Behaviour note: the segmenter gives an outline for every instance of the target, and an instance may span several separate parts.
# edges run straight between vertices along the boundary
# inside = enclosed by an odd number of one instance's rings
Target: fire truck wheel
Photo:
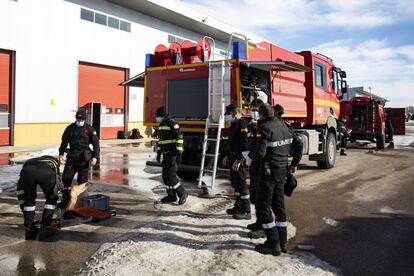
[[[384,149],[385,147],[385,135],[381,135],[377,137],[376,140],[377,149]]]
[[[324,154],[324,160],[318,161],[317,162],[318,167],[322,169],[329,169],[333,167],[335,163],[336,157],[336,141],[335,137],[333,133],[328,133],[326,144],[326,151]]]

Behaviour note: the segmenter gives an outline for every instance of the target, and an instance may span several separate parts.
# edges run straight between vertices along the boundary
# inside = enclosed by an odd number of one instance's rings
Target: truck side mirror
[[[344,80],[342,80],[341,83],[341,90],[342,94],[344,94],[348,92],[347,87],[347,82]]]
[[[346,71],[341,71],[339,72],[341,79],[342,77],[342,79],[347,77]]]

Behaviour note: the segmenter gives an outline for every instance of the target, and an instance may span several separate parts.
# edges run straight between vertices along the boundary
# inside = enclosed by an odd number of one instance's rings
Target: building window
[[[128,32],[131,32],[131,23],[112,17],[99,13],[94,12],[86,9],[81,8],[81,19],[84,20],[97,23],[98,24],[106,26],[120,30]]]
[[[107,23],[107,16],[102,14],[96,13],[95,14],[95,23],[102,24],[100,25],[105,25],[106,27]]]
[[[112,17],[108,17],[108,26],[113,28],[118,29],[120,28],[120,21],[117,19]]]
[[[324,65],[317,63],[315,63],[315,85],[320,88],[326,90],[326,70]]]
[[[131,24],[128,22],[122,21],[121,19],[120,25],[120,29],[127,32],[131,32]]]
[[[92,22],[94,22],[94,12],[84,9],[81,9],[81,19],[86,20]]]

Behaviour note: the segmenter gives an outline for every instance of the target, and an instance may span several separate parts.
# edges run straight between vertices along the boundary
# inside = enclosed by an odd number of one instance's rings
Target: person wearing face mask
[[[57,230],[50,227],[58,198],[57,194],[59,190],[62,190],[63,186],[61,182],[59,166],[59,161],[55,158],[51,156],[43,156],[30,159],[25,162],[20,173],[20,177],[17,184],[16,195],[23,213],[25,230],[25,236],[26,240],[33,240],[39,232],[39,240],[43,240],[55,234]],[[46,200],[44,206],[40,231],[35,224],[35,203],[37,196],[37,188],[38,184],[41,188]]]
[[[59,150],[59,160],[61,164],[65,163],[62,179],[65,187],[62,193],[62,200],[58,205],[60,208],[65,209],[70,200],[70,190],[74,176],[77,172],[77,184],[86,183],[88,180],[88,173],[89,165],[96,166],[100,153],[99,138],[94,128],[85,122],[86,118],[86,113],[83,109],[76,111],[76,121],[68,126],[63,133],[61,144]],[[69,144],[70,149],[65,158],[64,154]],[[90,150],[89,146],[91,143],[93,147],[93,151]]]
[[[247,138],[248,130],[248,122],[242,118],[242,114],[241,110],[237,105],[231,104],[226,107],[226,122],[231,124],[229,131],[228,141],[229,149],[227,155],[223,160],[223,165],[225,166],[230,165],[230,178],[232,186],[234,187],[236,200],[233,208],[226,210],[227,213],[233,215],[233,219],[251,219],[251,210],[249,198],[250,198],[249,190],[247,185],[243,168],[244,161],[243,152],[246,152],[248,148]]]
[[[159,124],[158,131],[158,141],[159,151],[162,156],[162,178],[164,183],[167,187],[166,189],[167,195],[161,199],[161,203],[171,203],[177,201],[177,195],[179,199],[178,204],[182,205],[187,201],[188,194],[183,185],[182,186],[177,177],[177,165],[180,161],[181,155],[183,151],[183,137],[180,131],[180,127],[174,120],[170,118],[164,106],[157,108],[155,115],[156,115],[156,120]]]

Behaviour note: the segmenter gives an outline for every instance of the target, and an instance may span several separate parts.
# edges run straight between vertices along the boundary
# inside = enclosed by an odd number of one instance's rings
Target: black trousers
[[[17,184],[17,191],[16,191],[20,206],[22,210],[26,207],[34,207],[37,196],[37,185],[39,185],[43,192],[46,200],[45,204],[55,206],[59,197],[54,193],[54,189],[56,182],[56,174],[48,165],[44,164],[28,164],[23,167],[20,173],[20,177]]]
[[[233,157],[229,157],[230,165],[229,163],[230,169],[230,180],[232,185],[235,190],[235,194],[241,196],[241,197],[249,195],[249,189],[247,185],[246,178],[244,171],[242,166],[240,166],[239,170],[235,172],[235,171],[232,170],[232,166],[233,164],[237,159]]]
[[[177,162],[177,156],[175,155],[165,154],[163,155],[162,166],[162,178],[165,185],[169,187],[166,189],[174,187],[175,185],[179,183],[179,181],[177,175],[177,167],[178,169]]]
[[[77,183],[80,184],[88,182],[88,178],[89,162],[85,161],[80,161],[79,158],[75,158],[70,156],[68,156],[67,162],[66,162],[62,176],[62,181],[65,187],[71,187],[72,185],[73,179],[75,174],[77,173]]]
[[[284,202],[284,185],[286,180],[287,172],[287,163],[286,166],[280,167],[271,168],[271,175],[265,175],[265,170],[262,168],[260,176],[260,180],[257,188],[256,201],[256,213],[258,221],[261,225],[273,223],[273,213],[276,219],[276,226],[283,226],[287,224],[287,220],[285,207]]]
[[[346,149],[348,137],[348,135],[346,131],[347,130],[340,130],[339,139],[339,147],[343,149]]]
[[[249,166],[250,182],[249,190],[250,194],[250,200],[252,204],[255,204],[256,200],[257,188],[259,182],[260,176],[260,166],[259,162],[255,161],[254,160],[251,164],[250,168]]]

